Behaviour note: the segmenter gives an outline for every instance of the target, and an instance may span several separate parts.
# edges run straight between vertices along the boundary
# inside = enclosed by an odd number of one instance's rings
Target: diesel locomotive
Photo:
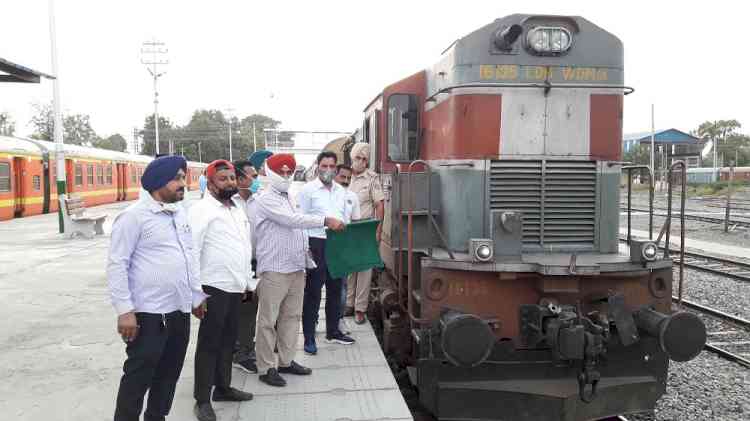
[[[619,242],[619,182],[623,166],[621,148],[624,95],[634,90],[624,85],[623,45],[616,36],[578,16],[514,15],[501,18],[453,42],[435,65],[388,86],[367,105],[355,140],[371,143],[371,166],[380,174],[387,194],[380,252],[386,267],[377,279],[370,317],[382,327],[384,351],[405,371],[418,391],[420,404],[440,420],[587,420],[651,410],[665,391],[669,361],[687,361],[699,354],[705,342],[705,325],[693,314],[672,312],[672,261],[650,241]]]

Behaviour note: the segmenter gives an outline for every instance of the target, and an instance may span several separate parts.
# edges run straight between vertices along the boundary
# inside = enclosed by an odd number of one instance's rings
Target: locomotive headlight
[[[658,250],[656,244],[651,242],[643,243],[642,250],[642,255],[644,259],[648,261],[652,261],[656,259]]]
[[[482,244],[477,248],[476,253],[478,259],[483,261],[487,261],[492,255],[492,251],[488,245],[484,244]]]
[[[492,239],[470,239],[469,244],[469,252],[471,255],[473,260],[477,262],[489,262],[493,260],[494,254],[494,245]]]
[[[569,31],[562,27],[537,27],[530,30],[527,34],[527,44],[536,54],[559,54],[565,52],[570,48],[572,39]]]

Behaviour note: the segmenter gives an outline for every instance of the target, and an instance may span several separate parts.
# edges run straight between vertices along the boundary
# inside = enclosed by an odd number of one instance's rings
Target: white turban
[[[359,142],[355,143],[351,150],[350,156],[353,161],[357,156],[362,156],[366,157],[369,162],[370,147],[369,143]]]

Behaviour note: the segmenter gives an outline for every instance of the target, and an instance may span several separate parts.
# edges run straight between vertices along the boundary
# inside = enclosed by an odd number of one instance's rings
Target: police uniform
[[[375,210],[379,202],[384,201],[384,195],[379,175],[370,169],[366,169],[361,173],[352,175],[349,190],[355,193],[359,199],[359,203],[361,219],[369,219],[376,218]],[[367,310],[372,274],[372,269],[352,274],[347,278],[347,295],[346,306],[363,313]]]

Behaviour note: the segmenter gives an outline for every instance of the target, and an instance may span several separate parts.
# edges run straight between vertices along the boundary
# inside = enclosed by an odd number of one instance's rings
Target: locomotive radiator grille
[[[569,245],[591,247],[595,244],[596,221],[596,194],[597,172],[596,161],[570,161],[538,160],[536,161],[491,161],[489,186],[490,208],[494,210],[517,210],[523,212],[523,244],[529,248],[543,246],[563,247]]]

